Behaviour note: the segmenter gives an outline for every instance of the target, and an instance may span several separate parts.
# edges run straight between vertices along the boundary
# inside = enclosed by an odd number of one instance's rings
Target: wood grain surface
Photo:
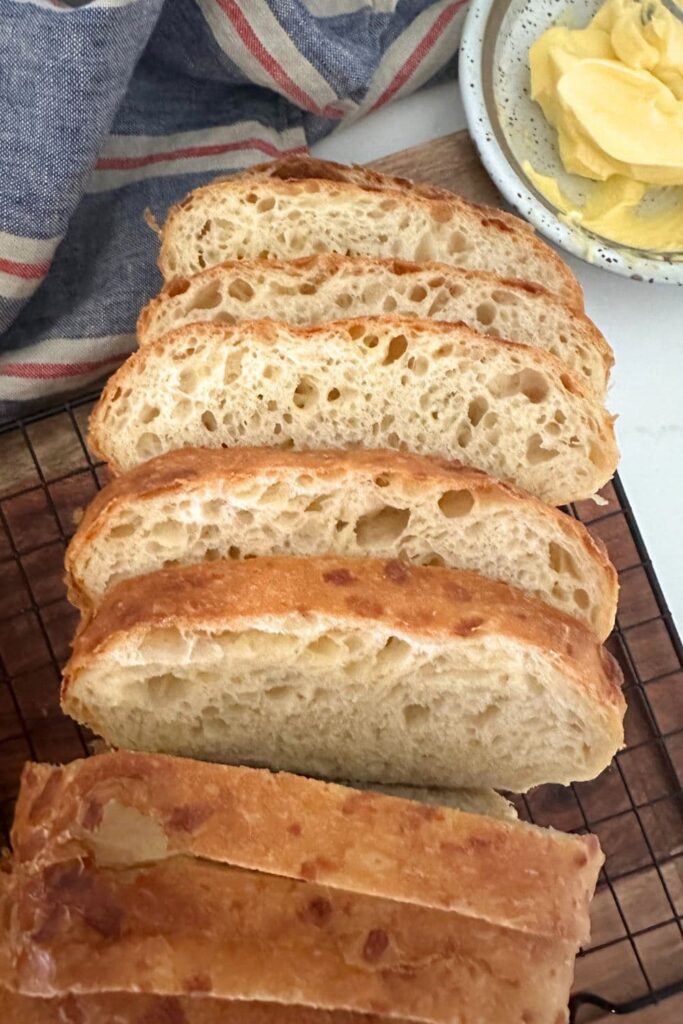
[[[683,674],[673,641],[662,618],[625,513],[611,484],[604,489],[605,507],[583,501],[575,511],[606,545],[620,573],[619,629],[608,643],[623,668],[629,707],[626,722],[627,748],[598,780],[572,788],[542,787],[518,802],[520,812],[542,824],[564,829],[590,829],[597,833],[606,852],[609,884],[603,879],[594,903],[592,947],[578,961],[576,990],[592,990],[611,1000],[628,1000],[672,984],[683,979],[683,800]],[[83,509],[106,478],[106,468],[89,463],[83,443],[90,408],[86,403],[0,435],[0,655],[4,677],[0,682],[0,798],[7,823],[22,762],[30,757],[57,762],[82,755],[91,740],[60,714],[58,702],[59,668],[66,656],[78,617],[66,600],[62,578],[63,551]],[[475,201],[495,204],[500,201],[465,132],[386,157],[372,165],[381,170],[448,187]],[[682,1024],[683,993],[624,1018],[631,1024]],[[614,1019],[586,1006],[577,1022]]]

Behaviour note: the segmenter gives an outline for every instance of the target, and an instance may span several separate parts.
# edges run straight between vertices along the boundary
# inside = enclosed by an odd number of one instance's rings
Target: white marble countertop
[[[679,631],[683,631],[683,428],[683,288],[640,284],[589,266],[573,257],[566,257],[585,289],[586,309],[614,348],[616,360],[608,402],[611,411],[618,413],[617,432],[622,455],[619,472],[661,585]],[[456,82],[428,89],[385,107],[312,147],[315,155],[344,162],[366,162],[467,127]]]

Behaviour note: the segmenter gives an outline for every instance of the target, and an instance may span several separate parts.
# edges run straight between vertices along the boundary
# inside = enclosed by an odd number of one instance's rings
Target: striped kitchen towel
[[[169,206],[188,191],[212,178],[285,153],[296,153],[337,128],[453,69],[465,0],[92,0],[0,0],[0,418],[4,421],[84,389],[115,368],[133,348],[136,313],[161,285],[155,262],[158,241],[143,220],[146,207],[162,221]]]

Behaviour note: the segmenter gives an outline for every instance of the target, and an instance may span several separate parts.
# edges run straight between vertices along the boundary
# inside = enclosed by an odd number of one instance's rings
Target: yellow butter
[[[557,131],[560,157],[565,170],[597,184],[587,187],[588,198],[582,206],[569,201],[554,178],[540,174],[528,165],[527,173],[537,188],[570,219],[605,237],[632,246],[663,252],[683,250],[683,25],[657,0],[607,0],[588,27],[577,31],[563,27],[550,28],[530,49],[531,96],[539,103],[547,120]],[[651,188],[668,193],[664,196],[651,194]]]

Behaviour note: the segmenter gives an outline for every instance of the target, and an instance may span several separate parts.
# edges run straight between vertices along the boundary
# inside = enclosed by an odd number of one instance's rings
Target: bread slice
[[[26,997],[0,988],[0,1019],[7,1024],[382,1024],[386,1019],[374,1014],[360,1014],[338,1010],[327,1011],[300,1006],[225,1000],[187,996],[158,996],[139,993],[113,992],[48,999]]]
[[[517,810],[512,802],[491,788],[481,788],[477,789],[420,787],[403,785],[382,785],[377,783],[351,782],[344,780],[338,784],[357,790],[374,792],[386,796],[407,800],[430,807],[442,809],[446,808],[471,814],[489,817],[503,821],[511,822],[519,820]]]
[[[585,314],[576,312],[539,286],[481,271],[469,271],[437,263],[417,264],[407,262],[327,254],[290,261],[243,260],[224,263],[190,277],[173,279],[143,310],[138,321],[138,339],[143,346],[171,331],[198,321],[234,324],[249,319],[267,318],[304,326],[350,317],[391,314],[454,322],[462,321],[479,332],[538,347],[555,355],[600,396],[604,398],[613,357],[609,344]]]
[[[200,323],[177,331],[133,354],[109,381],[90,420],[90,444],[118,473],[163,452],[187,446],[273,446],[292,449],[361,447],[401,449],[459,460],[521,487],[556,506],[591,496],[613,475],[618,456],[611,418],[595,397],[555,357],[535,349],[483,336],[464,326],[394,317],[353,320],[311,328],[299,328],[260,320],[233,327]]]
[[[111,745],[290,770],[324,777],[436,787],[489,787],[520,791],[541,783],[593,779],[609,762],[622,741],[623,702],[618,666],[582,625],[513,589],[472,573],[369,559],[317,558],[268,558],[171,568],[117,585],[108,592],[97,613],[77,638],[63,679],[63,710],[102,735]]]
[[[388,796],[398,797],[432,807],[443,807],[491,817],[507,821],[517,821],[519,817],[515,804],[509,799],[490,788],[449,788],[388,785],[377,783],[358,782],[346,780],[334,780],[334,784],[348,787],[356,790],[376,792]],[[88,744],[90,754],[98,754],[113,753],[115,749],[96,736]]]
[[[334,890],[317,884],[244,871],[180,856],[149,865],[117,869],[96,868],[82,860],[54,864],[39,873],[15,873],[8,898],[12,986],[26,995],[57,996],[114,990],[173,996],[188,995],[301,1004],[324,1009],[344,1009],[443,1024],[460,1024],[472,1009],[481,1024],[531,1020],[551,1024],[563,1019],[571,984],[575,947],[571,944],[504,929],[460,915]]]
[[[488,270],[541,285],[578,310],[583,308],[582,290],[573,274],[550,247],[540,240],[525,222],[501,211],[472,204],[445,190],[416,185],[366,170],[299,157],[253,168],[246,174],[220,180],[192,192],[170,211],[161,235],[159,265],[165,279],[189,275],[229,259],[288,259],[322,253],[400,258],[417,262],[436,261],[472,269]]]
[[[469,569],[513,585],[584,622],[603,640],[614,625],[618,588],[617,575],[604,549],[577,520],[473,469],[433,459],[389,451],[287,451],[268,449],[198,449],[186,448],[157,457],[114,480],[99,493],[87,509],[68,548],[65,561],[70,599],[86,614],[97,605],[108,588],[119,581],[173,565],[220,559],[284,554],[372,556]]]
[[[182,758],[122,751],[77,761],[63,767],[29,763],[24,770],[12,836],[17,864],[34,868],[59,860],[85,858],[105,867],[126,867],[183,854],[268,874],[308,879],[330,888],[451,911],[512,929],[583,943],[589,936],[588,908],[603,859],[596,837],[567,835],[524,823],[499,820],[444,807],[423,807],[416,802],[281,773],[211,764]]]

